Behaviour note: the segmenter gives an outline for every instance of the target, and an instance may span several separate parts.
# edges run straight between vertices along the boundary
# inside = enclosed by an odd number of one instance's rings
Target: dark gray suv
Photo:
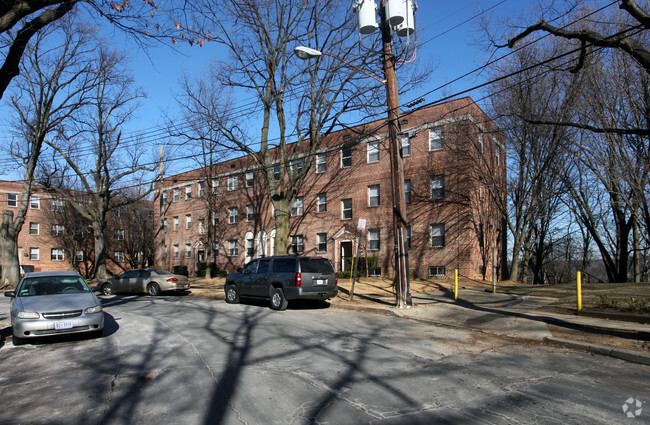
[[[338,291],[337,276],[331,263],[328,259],[319,257],[277,256],[254,259],[237,272],[228,275],[224,287],[227,303],[239,303],[239,297],[253,297],[270,299],[272,309],[283,310],[287,308],[289,300],[302,299],[318,300],[322,301],[336,296]]]

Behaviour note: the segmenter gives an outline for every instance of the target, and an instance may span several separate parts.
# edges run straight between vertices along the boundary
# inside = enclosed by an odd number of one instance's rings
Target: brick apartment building
[[[505,186],[505,155],[503,143],[495,126],[471,99],[464,98],[402,114],[400,122],[408,221],[409,267],[411,275],[422,277],[453,276],[453,270],[458,268],[463,275],[477,278],[491,275],[493,248],[505,250],[505,235],[502,216],[490,197],[491,185]],[[392,277],[394,256],[389,149],[385,119],[328,134],[323,140],[312,167],[292,208],[289,235],[290,253],[328,257],[338,270],[348,270],[354,251],[358,218],[367,218],[367,230],[361,240],[361,258],[377,259],[369,273]],[[157,230],[155,262],[157,266],[170,269],[177,265],[186,265],[190,273],[194,273],[198,262],[214,262],[220,270],[231,271],[255,257],[273,255],[275,251],[273,210],[262,172],[247,155],[184,173],[166,177],[158,188],[154,207]],[[304,162],[300,159],[290,166],[301,167]]]
[[[65,200],[37,185],[33,185],[25,220],[18,238],[19,259],[22,273],[33,271],[61,271],[74,270],[85,276],[91,275],[93,270],[94,248],[93,238],[89,223],[71,206]],[[136,204],[127,206],[110,211],[107,217],[106,238],[106,261],[108,270],[116,273],[152,262],[152,254],[147,255],[145,245],[152,246],[153,236],[153,201],[140,201]],[[22,182],[0,181],[0,204],[3,210],[14,211],[14,218],[22,201]],[[79,202],[84,202],[84,194],[79,192]],[[147,231],[149,227],[149,242],[144,241]]]

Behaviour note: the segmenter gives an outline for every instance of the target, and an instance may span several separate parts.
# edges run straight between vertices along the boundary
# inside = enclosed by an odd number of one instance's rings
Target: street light
[[[382,80],[369,73],[350,63],[342,59],[335,55],[320,51],[309,47],[303,46],[297,46],[294,50],[294,54],[299,58],[304,60],[318,58],[323,55],[329,56],[334,58],[372,78],[376,80],[385,85],[387,80]]]

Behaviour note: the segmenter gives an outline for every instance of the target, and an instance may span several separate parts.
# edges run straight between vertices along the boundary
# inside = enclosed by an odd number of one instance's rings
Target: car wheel
[[[160,288],[157,283],[152,282],[147,285],[147,293],[152,296],[156,296],[160,295],[161,291]]]
[[[288,305],[288,301],[287,301],[281,288],[271,288],[270,292],[271,304],[272,309],[281,311],[286,309]]]
[[[19,346],[24,344],[25,343],[25,339],[18,337],[14,335],[12,338],[13,345],[15,346]]]
[[[114,295],[114,292],[113,287],[111,283],[104,283],[101,287],[101,292],[105,295]]]
[[[235,304],[239,302],[239,293],[235,284],[230,284],[226,286],[226,302],[231,304]]]

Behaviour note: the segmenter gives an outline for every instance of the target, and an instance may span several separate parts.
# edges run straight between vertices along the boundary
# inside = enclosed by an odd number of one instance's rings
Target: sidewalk
[[[468,329],[510,337],[543,342],[582,350],[644,364],[650,365],[650,352],[630,350],[609,346],[553,337],[548,325],[592,333],[635,333],[646,340],[650,340],[650,324],[645,324],[547,312],[538,309],[553,302],[555,299],[529,296],[518,296],[488,292],[478,289],[464,289],[456,302],[453,298],[453,293],[441,291],[417,294],[413,296],[413,308],[399,309],[394,306],[394,298],[363,295],[355,295],[353,301],[348,301],[348,293],[343,292],[331,303],[334,308],[358,310],[383,314],[387,314],[433,324]]]

